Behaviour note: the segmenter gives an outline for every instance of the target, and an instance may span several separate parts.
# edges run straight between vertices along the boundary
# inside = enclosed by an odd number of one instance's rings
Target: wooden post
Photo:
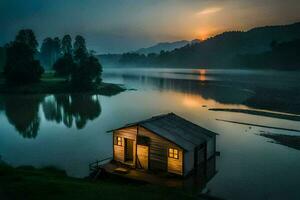
[[[137,125],[137,132],[136,136],[136,140],[135,144],[136,142],[136,146],[135,159],[135,168],[137,165],[137,161],[138,157],[137,150],[138,139],[139,125]]]

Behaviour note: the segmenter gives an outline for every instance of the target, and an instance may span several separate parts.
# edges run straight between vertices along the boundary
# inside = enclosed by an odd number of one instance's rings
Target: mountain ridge
[[[199,40],[195,39],[191,41],[186,40],[182,40],[171,42],[160,42],[156,44],[149,47],[141,48],[133,52],[141,54],[160,53],[162,51],[171,51],[177,48],[180,48],[188,44],[194,43],[198,41]]]
[[[272,51],[272,45],[279,43],[288,43],[280,46],[290,51],[295,56],[299,56],[294,54],[295,45],[297,46],[299,42],[289,43],[289,42],[300,38],[300,22],[285,25],[267,26],[254,28],[247,31],[228,31],[209,38],[199,43],[192,44],[188,44],[180,48],[178,48],[168,52],[163,52],[157,55],[148,56],[128,53],[123,54],[119,60],[121,64],[134,65],[148,65],[166,67],[170,66],[175,67],[187,67],[204,66],[210,68],[227,68],[240,66],[243,62],[237,61],[237,57],[241,58],[240,55],[256,55]],[[287,45],[292,45],[294,48],[288,48]],[[298,62],[296,58],[289,58],[297,62]],[[276,53],[282,50],[276,49]],[[264,63],[260,56],[261,63]],[[267,57],[272,58],[272,55]],[[284,66],[284,62],[281,62]]]

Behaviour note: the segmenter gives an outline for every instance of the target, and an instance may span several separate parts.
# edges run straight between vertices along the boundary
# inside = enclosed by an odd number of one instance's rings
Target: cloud
[[[206,15],[213,14],[219,12],[223,10],[223,8],[219,7],[214,7],[210,8],[207,8],[197,13],[197,15]]]

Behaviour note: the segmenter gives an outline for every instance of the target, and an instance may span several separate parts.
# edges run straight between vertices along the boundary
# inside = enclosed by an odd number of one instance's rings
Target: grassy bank
[[[160,187],[146,184],[129,183],[128,181],[122,180],[112,180],[92,181],[67,177],[64,172],[53,168],[36,169],[32,167],[24,167],[14,168],[4,165],[0,165],[0,200],[13,199],[31,200],[48,199],[64,200],[73,199],[71,200],[88,199],[147,199],[151,200],[156,199],[193,199],[196,197],[177,189]]]
[[[51,94],[74,93],[80,93],[95,94],[111,96],[119,93],[125,90],[122,86],[116,84],[104,83],[99,84],[89,88],[88,89],[84,88],[80,88],[72,86],[70,82],[65,81],[64,79],[55,77],[52,73],[45,73],[39,82],[30,84],[22,85],[10,85],[6,84],[4,78],[0,76],[0,93],[5,94]]]

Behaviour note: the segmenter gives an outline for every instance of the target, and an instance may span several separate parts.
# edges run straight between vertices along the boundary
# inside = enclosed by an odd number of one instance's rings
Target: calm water
[[[98,96],[68,95],[0,96],[0,154],[2,160],[14,166],[27,165],[33,165],[39,167],[52,165],[66,170],[70,176],[83,177],[88,174],[88,163],[98,159],[109,157],[112,153],[112,136],[106,131],[129,123],[163,113],[173,112],[219,134],[217,141],[217,150],[221,152],[221,156],[216,160],[217,174],[207,183],[207,188],[213,195],[230,199],[300,199],[300,151],[279,144],[271,143],[269,139],[257,135],[261,130],[277,134],[300,135],[300,132],[284,131],[229,123],[215,120],[221,119],[300,130],[300,122],[247,114],[209,111],[208,108],[229,108],[258,109],[269,111],[300,114],[299,95],[300,88],[299,73],[287,72],[276,72],[244,71],[232,70],[228,71],[218,70],[179,70],[145,69],[141,70],[127,69],[111,69],[105,70],[104,81],[123,84],[128,88],[132,89],[112,97]]]

